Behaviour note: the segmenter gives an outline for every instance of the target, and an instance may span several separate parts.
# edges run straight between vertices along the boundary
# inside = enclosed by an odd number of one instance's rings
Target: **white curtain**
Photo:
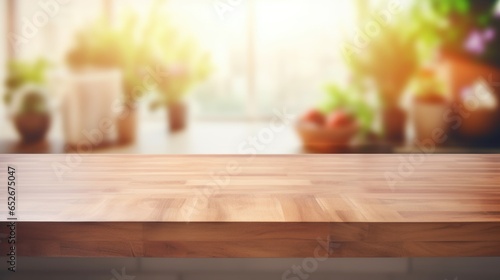
[[[4,131],[6,121],[4,116],[5,108],[3,101],[3,96],[5,89],[4,85],[5,73],[5,66],[7,59],[7,48],[8,44],[7,39],[8,34],[7,31],[7,1],[0,1],[0,34],[3,34],[0,37],[0,79],[1,83],[0,84],[0,96],[2,96],[2,100],[0,100],[0,131]]]
[[[66,51],[71,44],[74,37],[75,31],[84,26],[102,14],[102,0],[68,1],[46,0],[35,1],[29,0],[15,0],[17,12],[16,17],[16,28],[15,33],[21,40],[16,56],[22,58],[33,58],[44,57],[52,60],[59,61],[63,59]]]

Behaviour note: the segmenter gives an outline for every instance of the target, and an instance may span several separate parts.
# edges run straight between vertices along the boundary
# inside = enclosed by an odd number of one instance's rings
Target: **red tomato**
[[[354,119],[352,115],[344,111],[335,111],[330,114],[327,118],[326,123],[326,127],[330,128],[334,128],[343,127],[349,125],[351,125],[354,121]]]
[[[311,109],[303,116],[303,120],[307,122],[312,123],[319,125],[324,125],[325,121],[325,116],[320,111],[315,109]]]

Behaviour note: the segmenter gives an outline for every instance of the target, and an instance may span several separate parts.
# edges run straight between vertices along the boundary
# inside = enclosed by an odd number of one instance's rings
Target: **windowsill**
[[[35,144],[25,144],[21,143],[11,122],[7,121],[0,137],[0,153],[89,153],[112,154],[227,154],[302,154],[311,152],[304,149],[293,125],[285,126],[282,131],[272,133],[270,139],[265,143],[259,139],[259,134],[269,131],[269,121],[192,121],[184,131],[174,133],[168,132],[166,123],[161,121],[152,121],[140,123],[138,136],[136,143],[128,145],[118,145],[105,143],[90,151],[78,151],[76,146],[72,148],[65,145],[63,134],[60,130],[60,125],[56,122],[49,135],[47,141]],[[417,147],[410,145],[395,147],[377,144],[366,145],[360,144],[337,153],[398,153],[402,154],[419,153]],[[437,147],[432,153],[445,154],[454,154],[469,153],[478,154],[499,153],[500,149],[470,148],[455,146]]]
[[[267,154],[296,154],[302,152],[301,144],[292,127],[285,127],[281,132],[273,134],[273,138],[266,144],[259,141],[255,149],[250,143],[251,138],[258,137],[260,132],[269,126],[268,122],[246,122],[242,121],[230,122],[214,122],[194,121],[183,131],[175,133],[168,132],[166,123],[159,121],[154,122],[144,122],[139,124],[139,131],[136,143],[129,145],[110,145],[104,144],[91,152],[110,154],[116,153],[137,154],[243,154],[248,153]],[[0,152],[5,153],[61,153],[68,152],[65,146],[63,134],[58,132],[57,123],[51,132],[46,142],[32,145],[24,145],[17,139],[17,135],[11,123],[9,123],[0,143]],[[69,150],[69,152],[79,152],[76,150]]]

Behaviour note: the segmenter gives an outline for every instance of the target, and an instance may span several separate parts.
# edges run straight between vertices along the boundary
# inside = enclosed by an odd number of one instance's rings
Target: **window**
[[[323,84],[334,79],[343,78],[344,73],[340,53],[340,41],[343,35],[341,31],[343,26],[347,26],[354,17],[353,1],[335,1],[321,0],[312,2],[305,0],[257,0],[255,6],[254,29],[255,63],[256,107],[259,114],[269,114],[276,108],[287,106],[291,108],[302,109],[321,97]]]
[[[354,1],[338,1],[320,0],[313,2],[305,0],[264,0],[244,1],[170,0],[167,7],[169,15],[182,32],[195,35],[203,49],[207,50],[211,55],[214,67],[211,77],[196,89],[191,97],[194,105],[196,114],[203,117],[212,116],[229,118],[234,117],[265,117],[271,115],[274,109],[280,109],[284,106],[293,110],[301,110],[310,106],[320,98],[323,85],[328,81],[345,78],[345,73],[342,69],[339,44],[342,34],[340,30],[354,18]],[[56,7],[47,7],[45,3],[58,3],[50,0],[38,2],[27,0],[17,0],[16,4],[18,9],[16,20],[18,34],[33,31],[34,35],[23,44],[18,55],[22,57],[34,57],[45,56],[51,60],[62,61],[76,31],[104,13],[104,8],[111,7],[111,17],[128,8],[138,11],[145,18],[154,0],[141,1],[137,0],[116,1],[108,0],[74,0]],[[217,2],[232,6],[222,14],[217,8]],[[47,14],[49,19],[45,24],[43,13]]]
[[[303,109],[320,98],[323,84],[333,79],[345,79],[338,45],[343,34],[339,31],[354,19],[354,5],[349,1],[317,1],[313,4],[306,0],[270,0],[242,1],[223,12],[216,10],[216,4],[224,1],[191,0],[193,1],[171,1],[170,9],[175,12],[175,17],[180,27],[195,34],[204,48],[210,52],[216,68],[210,80],[196,91],[194,98],[199,114],[206,116],[232,116],[261,117],[270,115],[274,110],[286,106],[292,109]],[[143,2],[129,1],[135,4],[136,8],[144,7]]]
[[[8,43],[7,39],[8,35],[7,28],[7,1],[0,1],[0,34],[3,34],[0,37],[0,81],[5,81],[5,66],[7,59],[7,49]],[[0,100],[0,115],[4,117],[4,109],[5,111],[3,100]],[[4,89],[4,83],[2,82],[0,88],[0,92],[1,92],[0,96],[3,96]],[[5,123],[4,120],[0,122]],[[1,126],[0,129],[4,129]]]
[[[65,1],[68,3],[60,4],[56,1],[44,1],[16,0],[15,3],[17,12],[15,19],[16,28],[15,33],[22,40],[16,53],[17,57],[29,59],[32,58],[44,57],[51,60],[60,61],[64,58],[64,54],[71,43],[75,32],[80,28],[102,14],[103,0],[89,0]]]

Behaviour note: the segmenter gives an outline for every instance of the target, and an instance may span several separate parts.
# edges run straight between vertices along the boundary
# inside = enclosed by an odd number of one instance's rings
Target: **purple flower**
[[[482,35],[479,31],[473,31],[469,36],[469,37],[466,41],[464,46],[466,50],[474,54],[478,55],[482,54],[485,50],[485,42]]]
[[[494,39],[496,35],[496,31],[493,28],[489,27],[482,32],[478,30],[475,30],[471,33],[466,41],[464,46],[466,50],[473,54],[477,55],[481,55],[482,54],[486,51],[487,45],[490,42]]]
[[[494,29],[490,27],[486,29],[483,34],[483,38],[487,41],[489,42],[493,40],[495,38],[496,34]]]

